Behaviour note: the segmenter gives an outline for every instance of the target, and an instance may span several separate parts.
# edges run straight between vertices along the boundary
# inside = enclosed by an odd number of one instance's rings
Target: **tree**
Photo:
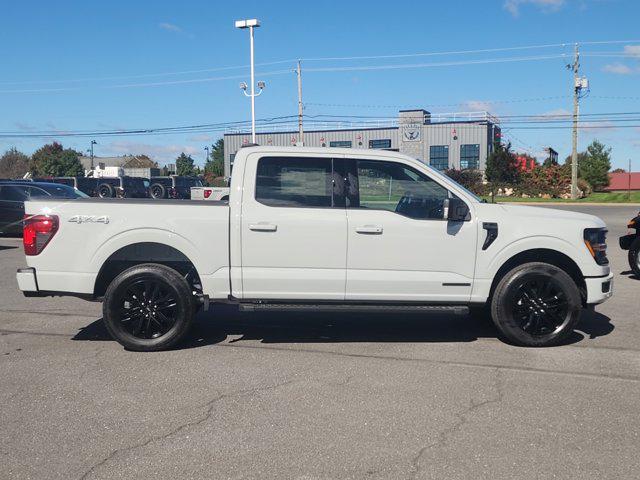
[[[518,183],[520,173],[517,167],[516,159],[511,151],[511,144],[504,145],[499,142],[495,142],[493,151],[487,159],[485,171],[485,175],[491,187],[492,202],[495,200],[495,194],[498,188],[504,184],[514,184]]]
[[[578,153],[578,177],[585,180],[592,186],[594,191],[600,191],[609,184],[608,172],[611,167],[611,148],[608,148],[597,140],[595,140],[588,146],[586,151]],[[566,165],[571,166],[571,155],[566,158]]]
[[[190,155],[186,155],[183,151],[176,160],[176,174],[179,176],[193,176],[195,172],[194,165],[194,159]]]
[[[212,145],[211,150],[211,155],[210,159],[206,162],[204,170],[206,175],[207,174],[212,177],[222,177],[224,174],[224,141],[221,137]]]
[[[29,166],[30,160],[28,156],[18,150],[14,147],[12,147],[3,154],[0,158],[0,178],[22,178],[29,170]]]
[[[55,177],[62,176],[83,176],[83,168],[79,159],[80,153],[72,149],[64,149],[62,145],[54,141],[52,144],[45,145],[39,149],[32,155],[31,162],[31,171],[34,176],[51,176]]]
[[[609,180],[608,173],[611,167],[611,148],[606,146],[597,140],[594,140],[587,148],[587,156],[586,160],[578,164],[580,177],[587,181],[593,187],[594,191],[598,191],[602,190],[609,185]]]
[[[611,173],[627,173],[625,169],[621,168],[616,168],[611,171]]]

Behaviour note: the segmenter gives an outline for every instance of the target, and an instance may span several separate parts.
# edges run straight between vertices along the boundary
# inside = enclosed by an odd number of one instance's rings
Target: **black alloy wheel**
[[[569,320],[568,311],[568,302],[563,288],[556,280],[540,275],[532,275],[519,282],[509,299],[513,317],[523,331],[533,336],[542,336],[552,334],[562,327]]]
[[[120,309],[120,321],[122,328],[136,338],[147,339],[157,338],[167,333],[176,323],[176,311],[177,303],[174,292],[164,284],[153,278],[135,278],[128,282],[119,299]]]
[[[164,265],[154,264],[142,264],[130,268],[121,273],[111,282],[104,297],[103,310],[103,318],[107,329],[113,337],[127,349],[139,351],[155,351],[169,348],[177,344],[189,330],[197,305],[192,288],[184,277],[175,270]]]
[[[491,315],[494,323],[502,335],[509,341],[517,345],[537,347],[544,347],[560,344],[572,333],[579,320],[582,308],[582,296],[573,278],[563,270],[553,265],[540,262],[532,262],[515,267],[504,275],[495,288],[491,301]]]

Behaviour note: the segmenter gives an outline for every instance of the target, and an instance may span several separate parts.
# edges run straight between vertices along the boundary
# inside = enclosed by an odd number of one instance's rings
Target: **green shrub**
[[[449,169],[442,172],[456,182],[460,184],[477,195],[486,195],[489,189],[487,185],[483,184],[483,176],[481,172],[477,170],[467,169],[461,170],[453,169]]]

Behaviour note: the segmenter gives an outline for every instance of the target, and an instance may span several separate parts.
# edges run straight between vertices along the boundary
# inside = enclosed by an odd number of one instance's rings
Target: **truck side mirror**
[[[458,198],[454,197],[449,199],[445,200],[445,208],[446,216],[447,220],[452,221],[464,221],[468,220],[470,215],[470,211],[468,205],[462,200]]]

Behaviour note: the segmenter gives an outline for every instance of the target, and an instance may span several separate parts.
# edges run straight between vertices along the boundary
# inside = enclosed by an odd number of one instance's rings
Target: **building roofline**
[[[399,126],[391,126],[387,127],[373,127],[337,129],[309,130],[305,129],[303,133],[318,133],[341,132],[352,132],[390,130],[398,130]],[[491,124],[498,125],[488,120],[476,120],[472,121],[464,120],[458,121],[433,122],[423,124],[425,125],[449,125],[447,124],[456,125],[463,124],[486,125]],[[256,132],[256,135],[292,134],[296,135],[300,134],[298,130],[288,130],[285,131]],[[223,136],[242,136],[251,135],[250,131],[245,132],[233,133],[224,133]]]

